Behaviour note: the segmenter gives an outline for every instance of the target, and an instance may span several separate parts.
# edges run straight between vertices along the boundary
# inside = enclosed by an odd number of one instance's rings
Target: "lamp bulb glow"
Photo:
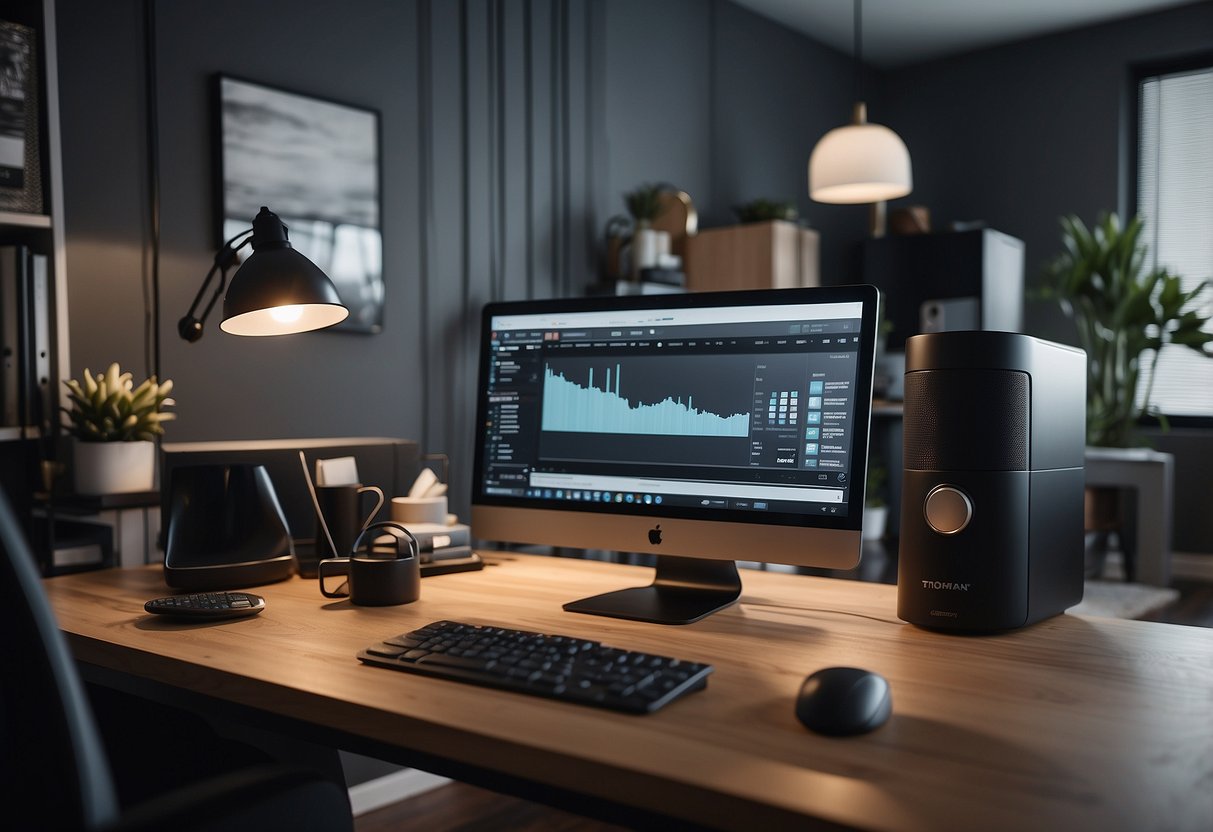
[[[269,310],[271,316],[276,322],[283,323],[292,323],[297,321],[302,317],[303,309],[301,305],[287,305],[289,306],[276,307]]]

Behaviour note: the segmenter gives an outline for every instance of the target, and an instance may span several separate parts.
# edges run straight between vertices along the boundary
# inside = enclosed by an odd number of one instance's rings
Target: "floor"
[[[355,825],[357,832],[385,832],[402,829],[424,829],[430,832],[495,832],[506,829],[521,832],[619,832],[620,827],[595,821],[526,801],[458,783],[452,783],[411,799],[390,805],[357,818]],[[1147,616],[1143,620],[1213,628],[1213,583],[1176,579],[1171,584],[1182,593],[1177,601]],[[896,558],[888,558],[878,547],[865,547],[863,575],[832,572],[820,573],[891,583],[896,583]]]

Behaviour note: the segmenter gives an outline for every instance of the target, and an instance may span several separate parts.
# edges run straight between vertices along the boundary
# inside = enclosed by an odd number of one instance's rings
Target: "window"
[[[1203,280],[1213,279],[1213,56],[1205,56],[1201,64],[1142,72],[1137,78],[1137,110],[1136,207],[1144,222],[1143,237],[1149,248],[1148,266],[1161,265],[1183,278],[1184,289],[1190,289]],[[1160,356],[1150,396],[1152,405],[1170,417],[1213,417],[1213,359],[1203,358],[1188,347],[1167,345]],[[1149,356],[1145,360],[1138,392],[1139,403],[1149,387]],[[1207,289],[1201,298],[1205,315],[1213,314],[1213,291]]]

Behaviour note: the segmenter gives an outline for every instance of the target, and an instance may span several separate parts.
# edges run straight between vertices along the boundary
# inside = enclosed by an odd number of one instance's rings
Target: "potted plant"
[[[1147,245],[1140,239],[1142,220],[1136,216],[1124,227],[1115,213],[1103,215],[1091,230],[1077,216],[1062,217],[1064,251],[1048,267],[1043,295],[1058,300],[1064,312],[1077,325],[1079,344],[1087,353],[1087,442],[1088,446],[1122,448],[1140,444],[1136,431],[1139,417],[1150,414],[1166,420],[1148,403],[1161,348],[1168,344],[1181,345],[1213,358],[1213,333],[1204,329],[1210,318],[1199,311],[1192,302],[1210,285],[1207,280],[1185,293],[1181,287],[1181,279],[1163,267],[1146,268]],[[1137,393],[1143,360],[1149,361],[1149,379],[1139,405]]]
[[[163,423],[176,416],[161,409],[175,403],[168,397],[174,385],[170,379],[159,384],[153,375],[135,388],[131,372],[122,372],[117,363],[112,363],[106,371],[95,376],[85,368],[82,383],[75,379],[65,381],[71,406],[64,409],[69,421],[65,428],[75,437],[74,476],[76,491],[82,494],[109,494],[152,490],[154,483],[155,459],[155,438],[164,434]]]
[[[1180,278],[1162,267],[1146,268],[1147,249],[1140,237],[1143,225],[1139,216],[1122,226],[1116,214],[1105,214],[1089,230],[1076,215],[1061,218],[1063,251],[1047,268],[1043,296],[1056,299],[1077,328],[1080,346],[1087,352],[1086,427],[1087,465],[1122,459],[1142,452],[1122,450],[1142,444],[1136,430],[1142,415],[1156,415],[1165,429],[1166,419],[1150,405],[1150,396],[1161,348],[1168,344],[1182,345],[1209,357],[1213,334],[1204,330],[1209,319],[1192,304],[1208,285],[1207,280],[1185,293]],[[1084,525],[1087,531],[1088,574],[1097,575],[1102,571],[1108,533],[1122,528],[1121,489],[1113,486],[1086,488]],[[1140,401],[1137,395],[1143,361],[1149,361],[1149,379]]]
[[[669,236],[667,232],[660,232],[652,228],[652,223],[661,215],[663,208],[661,197],[663,189],[659,184],[644,184],[624,195],[626,206],[633,220],[634,228],[630,246],[631,265],[630,274],[638,280],[640,269],[655,267],[662,252],[661,236],[665,236],[665,249],[668,254]]]
[[[733,206],[732,209],[741,224],[773,221],[778,220],[795,223],[799,221],[799,213],[795,202],[763,199],[757,199],[749,202]]]
[[[886,530],[888,509],[886,503],[885,490],[887,478],[887,470],[874,455],[870,460],[868,468],[861,534],[862,539],[866,541],[874,541],[882,539]]]

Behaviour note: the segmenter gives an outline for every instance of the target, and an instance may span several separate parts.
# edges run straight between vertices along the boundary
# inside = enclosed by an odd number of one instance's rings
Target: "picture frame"
[[[382,330],[385,290],[382,266],[380,116],[376,111],[226,75],[216,75],[214,92],[217,112],[218,193],[220,244],[247,230],[262,205],[276,213],[288,227],[290,243],[330,277],[351,315],[333,330],[371,334]]]
[[[39,121],[40,115],[36,31],[20,24],[0,20],[0,210],[24,213],[40,214],[44,212]]]

